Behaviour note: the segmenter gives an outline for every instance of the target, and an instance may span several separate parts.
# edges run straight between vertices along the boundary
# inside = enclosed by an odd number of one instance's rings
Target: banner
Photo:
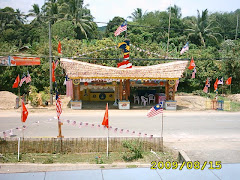
[[[0,66],[9,66],[9,57],[7,56],[0,56]]]
[[[38,57],[25,57],[13,56],[9,56],[9,65],[12,66],[19,66],[34,65],[40,65],[40,58]]]

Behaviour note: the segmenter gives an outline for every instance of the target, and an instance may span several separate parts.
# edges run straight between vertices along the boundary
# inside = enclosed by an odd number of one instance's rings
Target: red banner
[[[10,59],[10,66],[17,66],[32,65],[40,65],[40,58],[38,57],[23,57],[15,56],[11,56]]]

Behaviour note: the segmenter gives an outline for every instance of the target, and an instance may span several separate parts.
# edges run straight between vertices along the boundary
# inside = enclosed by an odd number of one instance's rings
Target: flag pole
[[[162,127],[161,134],[161,138],[163,138],[163,112],[162,114]]]
[[[23,146],[23,153],[24,151],[24,131],[23,118],[22,120],[23,116],[23,102],[22,105],[21,104],[22,108],[21,118],[22,126],[22,132],[23,144],[22,142]],[[23,99],[21,100],[23,101]]]
[[[108,130],[107,143],[107,156],[108,158],[109,150],[109,126],[110,128],[109,123],[109,115],[108,117]],[[107,106],[108,108],[108,104],[107,102]]]

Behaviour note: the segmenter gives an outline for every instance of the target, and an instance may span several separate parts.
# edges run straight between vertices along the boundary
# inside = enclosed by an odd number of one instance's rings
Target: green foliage
[[[29,100],[30,100],[32,106],[34,106],[34,107],[39,105],[38,102],[38,97],[37,88],[36,87],[31,85],[30,88]]]
[[[50,157],[46,159],[41,163],[44,164],[53,164],[54,163],[53,158]]]
[[[124,161],[131,161],[136,160],[140,158],[143,158],[143,155],[142,142],[134,140],[135,141],[123,141],[123,147],[128,149],[128,151],[124,152],[124,153],[123,157]]]
[[[69,21],[59,21],[54,24],[53,23],[52,30],[52,36],[56,38],[54,39],[61,40],[66,38],[71,39],[72,39],[76,38],[77,34],[74,30],[75,28],[73,24]]]

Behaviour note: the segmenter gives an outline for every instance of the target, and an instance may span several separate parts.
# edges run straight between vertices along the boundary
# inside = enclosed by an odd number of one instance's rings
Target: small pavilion
[[[130,109],[130,96],[132,95],[134,87],[135,89],[143,87],[147,88],[151,87],[153,90],[159,87],[164,87],[164,92],[161,93],[165,96],[164,100],[167,102],[172,102],[176,104],[175,99],[175,89],[176,81],[180,79],[182,76],[189,61],[177,61],[155,65],[147,66],[137,66],[127,69],[123,69],[112,67],[105,66],[78,61],[70,59],[61,58],[60,61],[62,67],[65,71],[66,75],[72,80],[73,84],[73,94],[71,103],[73,108],[80,109],[82,108],[82,101],[112,101],[118,104],[119,109]],[[137,102],[138,103],[142,103],[140,98]],[[135,99],[135,97],[135,90],[134,95]]]

